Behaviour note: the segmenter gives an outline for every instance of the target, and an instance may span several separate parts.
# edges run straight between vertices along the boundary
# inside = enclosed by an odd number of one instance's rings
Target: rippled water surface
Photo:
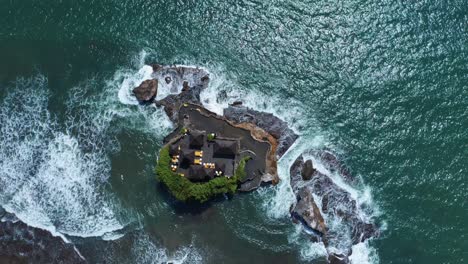
[[[250,107],[274,113],[288,122],[301,136],[297,145],[280,162],[280,172],[287,177],[288,165],[304,148],[327,147],[337,152],[356,177],[361,177],[365,185],[356,187],[360,197],[372,204],[377,222],[384,230],[381,237],[353,249],[354,263],[463,263],[468,261],[468,150],[468,4],[464,1],[186,1],[16,1],[2,0],[0,7],[0,205],[29,225],[44,228],[75,243],[84,257],[93,263],[156,263],[175,259],[187,263],[247,263],[252,261],[268,263],[323,262],[322,249],[311,244],[283,212],[289,198],[280,187],[267,188],[213,205],[205,210],[193,212],[175,204],[154,180],[153,166],[163,138],[173,127],[161,109],[123,104],[118,94],[124,85],[131,86],[145,78],[144,63],[202,65],[211,72],[211,85],[202,98],[214,110],[241,96]]]

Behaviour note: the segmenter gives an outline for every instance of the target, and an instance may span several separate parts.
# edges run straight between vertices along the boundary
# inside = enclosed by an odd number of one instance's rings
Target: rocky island
[[[152,79],[144,81],[132,91],[141,105],[154,104],[158,107],[162,107],[176,128],[164,140],[165,145],[161,148],[156,168],[157,179],[166,186],[170,193],[179,200],[205,202],[219,195],[232,195],[238,191],[246,192],[254,190],[265,184],[277,184],[279,180],[277,166],[277,162],[299,137],[288,126],[286,122],[271,114],[244,107],[241,101],[232,102],[220,116],[205,108],[199,96],[209,83],[209,73],[204,69],[194,67],[153,65]],[[290,169],[290,181],[292,190],[296,196],[296,202],[291,205],[290,211],[293,222],[303,225],[311,240],[326,245],[329,263],[348,263],[354,245],[379,235],[378,229],[371,219],[363,216],[361,207],[350,194],[327,175],[314,168],[313,160],[319,160],[325,164],[328,170],[338,172],[346,183],[353,184],[354,180],[332,152],[325,150],[311,150],[299,156]],[[329,225],[338,221],[343,227],[342,234],[330,229]],[[163,89],[166,96],[159,96],[158,89]]]

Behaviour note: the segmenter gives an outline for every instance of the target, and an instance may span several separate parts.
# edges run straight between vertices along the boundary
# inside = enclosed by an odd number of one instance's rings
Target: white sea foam
[[[299,127],[303,126],[311,120],[306,120],[304,110],[299,102],[291,98],[285,98],[278,94],[274,95],[266,94],[262,92],[244,88],[237,83],[233,76],[226,77],[221,66],[212,66],[216,68],[209,70],[210,78],[210,82],[208,86],[200,95],[201,102],[206,108],[222,116],[224,109],[228,107],[229,103],[236,101],[242,101],[243,105],[252,109],[273,114],[288,123],[289,127],[299,135]]]
[[[125,104],[136,105],[138,104],[138,102],[133,94],[132,90],[146,80],[151,79],[151,75],[153,72],[152,66],[144,65],[135,73],[128,70],[121,70],[116,72],[113,82],[117,82],[121,81],[120,90],[119,88],[118,97],[121,103]],[[163,91],[162,87],[158,87],[158,93]]]
[[[292,190],[290,183],[290,175],[289,170],[296,158],[303,152],[311,147],[317,147],[322,145],[324,138],[319,136],[313,138],[299,137],[296,141],[278,162],[278,175],[280,179],[279,184],[268,190],[260,189],[259,190],[265,197],[263,205],[269,217],[276,218],[281,218],[289,216],[289,212],[290,206],[294,204],[296,200],[295,195]]]
[[[327,250],[322,242],[311,242],[309,237],[307,236],[305,231],[302,225],[294,225],[292,231],[288,235],[288,242],[297,246],[299,249],[300,258],[303,260],[310,260],[327,257]]]
[[[0,121],[2,125],[0,131],[0,184],[2,191],[0,195],[0,201],[7,211],[13,213],[24,222],[31,226],[41,228],[65,239],[63,234],[86,237],[91,236],[98,236],[122,228],[113,211],[113,202],[111,197],[105,193],[98,180],[109,175],[110,167],[109,161],[104,152],[91,148],[90,152],[83,152],[78,139],[67,132],[61,132],[58,124],[48,111],[48,99],[47,80],[42,75],[32,79],[18,80],[16,88],[6,96],[0,110]],[[99,141],[101,138],[93,138],[89,141]],[[16,103],[18,98],[22,100],[21,104]],[[96,133],[88,136],[95,137]]]
[[[141,235],[134,243],[132,250],[133,259],[135,260],[135,263],[139,263],[143,264],[150,263],[170,263],[179,264],[188,263],[192,264],[203,263],[202,257],[195,247],[191,246],[192,245],[180,248],[175,252],[172,253],[167,250],[151,240],[147,235]]]
[[[148,132],[159,136],[163,136],[173,129],[173,124],[163,110],[153,105],[148,106],[139,106],[135,108],[127,108],[129,107],[119,108],[114,114],[124,118],[131,128],[144,132]],[[114,75],[113,79],[107,81],[107,89],[110,93],[105,96],[114,97],[117,89],[119,102],[126,105],[137,105],[139,104],[132,92],[133,88],[137,86],[143,81],[153,78],[152,76],[153,70],[151,66],[145,65],[141,65],[140,69],[136,71],[129,69],[119,69]],[[156,99],[161,99],[171,93],[166,86],[164,87],[165,82],[160,82],[158,88],[158,95]],[[139,57],[142,64],[145,60],[141,58],[147,55],[143,52]],[[116,106],[109,106],[109,110],[115,108]]]
[[[369,242],[362,242],[357,244],[352,247],[352,253],[350,257],[349,258],[351,263],[354,264],[374,264],[379,263],[379,258],[377,253],[376,250],[368,245]]]

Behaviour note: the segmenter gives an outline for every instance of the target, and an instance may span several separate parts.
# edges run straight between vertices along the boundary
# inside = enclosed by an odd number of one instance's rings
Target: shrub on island
[[[171,158],[169,154],[169,147],[166,146],[161,149],[159,159],[155,168],[155,172],[159,181],[166,185],[171,194],[181,201],[186,201],[193,200],[201,203],[205,202],[214,197],[221,194],[233,194],[237,191],[238,182],[245,178],[246,175],[245,168],[246,161],[250,159],[250,157],[244,157],[240,162],[233,176],[231,177],[217,177],[207,182],[201,183],[194,183],[184,177],[170,170]]]
[[[215,141],[214,140],[216,137],[217,136],[213,133],[209,133],[207,136],[207,140],[211,142],[211,141]]]

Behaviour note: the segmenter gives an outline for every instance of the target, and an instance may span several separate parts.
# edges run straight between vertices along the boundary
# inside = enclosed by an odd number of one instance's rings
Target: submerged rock
[[[157,94],[158,86],[158,81],[154,79],[149,79],[151,80],[146,80],[142,82],[139,86],[133,89],[133,92],[140,103],[151,103],[155,98]]]

